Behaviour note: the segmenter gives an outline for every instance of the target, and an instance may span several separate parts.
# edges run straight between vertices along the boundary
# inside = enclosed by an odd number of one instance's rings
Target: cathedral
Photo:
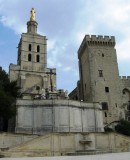
[[[17,65],[15,65],[11,64],[9,69],[10,81],[17,80],[18,85],[21,89],[21,95],[23,99],[31,99],[38,98],[41,96],[44,100],[45,96],[55,96],[56,90],[56,69],[54,68],[47,68],[47,40],[46,36],[43,36],[37,33],[37,28],[38,24],[35,20],[35,12],[33,8],[31,11],[30,19],[31,20],[27,22],[27,33],[22,33],[22,35],[20,41],[18,45],[18,52]]]

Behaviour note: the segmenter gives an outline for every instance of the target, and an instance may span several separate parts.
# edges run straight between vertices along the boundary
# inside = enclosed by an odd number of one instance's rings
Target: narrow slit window
[[[28,53],[28,61],[31,61],[31,57],[32,58],[30,53],[29,55]]]
[[[107,117],[107,113],[105,111],[105,117]]]
[[[28,49],[30,52],[32,49],[32,48],[31,44],[29,44]]]
[[[37,52],[40,52],[40,46],[38,44],[37,48]]]
[[[36,57],[36,62],[40,62],[40,56],[38,54]]]

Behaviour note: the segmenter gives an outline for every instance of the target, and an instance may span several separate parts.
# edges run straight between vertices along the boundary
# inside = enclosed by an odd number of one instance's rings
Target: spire
[[[37,26],[38,24],[35,20],[35,13],[36,13],[34,8],[32,8],[30,12],[30,19],[27,23],[27,33],[37,33]]]

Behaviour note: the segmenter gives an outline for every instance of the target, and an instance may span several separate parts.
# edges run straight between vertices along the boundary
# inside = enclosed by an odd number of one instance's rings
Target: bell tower
[[[41,71],[45,71],[46,65],[47,67],[47,41],[46,36],[39,35],[37,32],[37,28],[38,24],[35,20],[35,11],[33,7],[32,10],[30,12],[30,19],[27,23],[27,33],[22,33],[22,34],[18,47],[18,63],[20,66],[22,70],[36,71],[41,72]]]
[[[34,94],[38,94],[42,95],[46,91],[56,92],[56,69],[51,69],[47,68],[47,40],[46,36],[41,35],[37,33],[37,30],[38,24],[35,19],[35,11],[33,7],[30,12],[30,19],[27,23],[27,31],[26,33],[22,33],[20,41],[18,45],[18,54],[17,65],[10,64],[10,81],[17,80],[18,84],[21,89],[21,91],[23,94],[25,93],[29,95]]]

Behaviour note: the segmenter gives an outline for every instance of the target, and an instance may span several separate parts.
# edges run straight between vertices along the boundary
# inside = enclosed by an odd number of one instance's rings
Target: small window
[[[31,61],[31,54],[28,54],[28,61]]]
[[[32,48],[31,44],[29,44],[28,49],[30,52],[32,49]]]
[[[103,77],[103,70],[99,70],[99,77]]]
[[[38,54],[36,57],[36,62],[40,62],[40,56]]]
[[[104,54],[102,54],[102,57],[104,57]]]
[[[105,102],[100,103],[102,104],[102,110],[108,110],[108,104],[109,103]]]
[[[105,111],[105,117],[107,117],[107,113]]]
[[[107,92],[109,92],[109,87],[105,87],[105,92],[109,93]]]
[[[40,52],[40,46],[38,44],[37,48],[37,52]]]

